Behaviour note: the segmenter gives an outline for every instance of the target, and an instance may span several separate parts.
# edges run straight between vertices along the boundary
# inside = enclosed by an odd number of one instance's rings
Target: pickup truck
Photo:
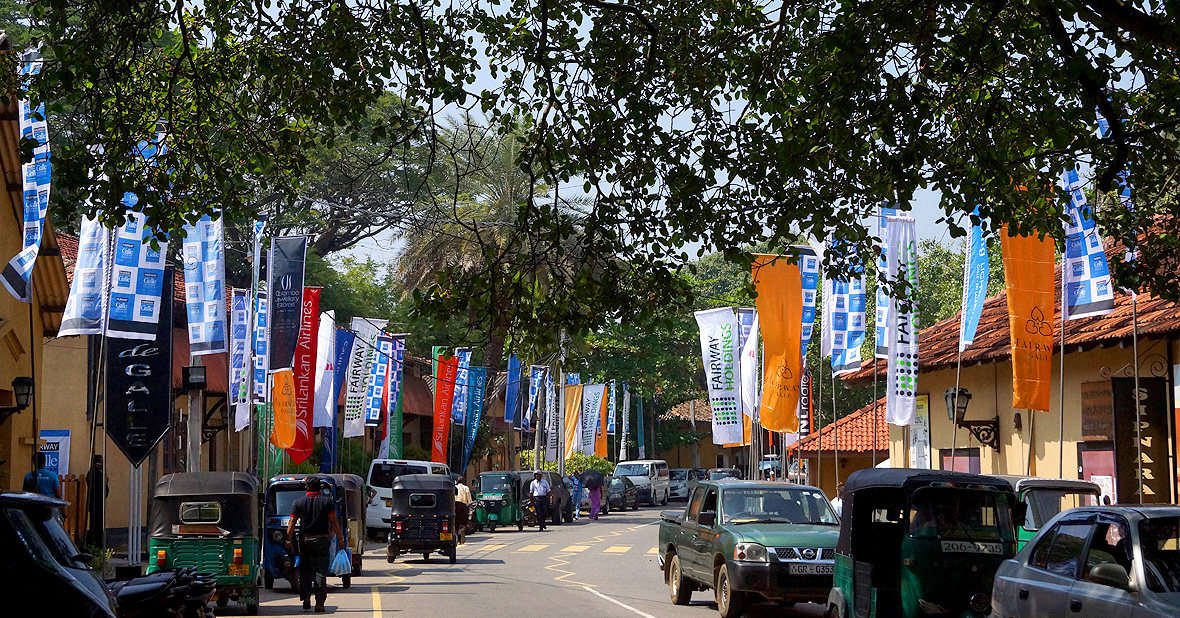
[[[684,511],[663,511],[659,527],[659,562],[674,605],[688,605],[693,591],[713,590],[721,618],[739,617],[749,603],[768,601],[789,607],[797,602],[826,603],[834,573],[834,553],[839,533],[839,520],[827,497],[818,488],[782,483],[726,479],[715,481],[701,481],[694,490]]]

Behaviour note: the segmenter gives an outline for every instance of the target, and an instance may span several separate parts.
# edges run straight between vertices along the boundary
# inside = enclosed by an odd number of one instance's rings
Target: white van
[[[366,506],[366,525],[370,533],[380,530],[389,530],[391,517],[392,483],[396,477],[407,474],[430,474],[449,475],[450,471],[447,465],[429,461],[382,459],[376,459],[371,462],[366,481],[374,493],[370,496]]]
[[[617,463],[614,473],[615,476],[626,476],[630,478],[639,490],[639,499],[651,505],[659,504],[664,506],[668,503],[670,495],[670,471],[666,460],[634,460]]]

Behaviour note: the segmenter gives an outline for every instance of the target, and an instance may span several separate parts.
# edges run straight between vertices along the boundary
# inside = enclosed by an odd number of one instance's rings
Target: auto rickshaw
[[[348,548],[351,552],[353,569],[351,574],[354,578],[362,574],[362,557],[364,548],[366,524],[366,488],[363,478],[354,474],[330,474],[325,476],[334,480],[339,491],[344,492],[345,511],[344,515],[340,520],[341,526],[347,528],[346,536]]]
[[[1016,553],[1015,526],[1023,520],[1025,506],[1018,502],[1009,482],[998,477],[917,469],[867,469],[852,473],[845,482],[840,534],[836,549],[833,587],[828,598],[827,615],[842,618],[925,618],[935,616],[955,618],[981,618],[988,615],[994,574],[1001,563]]]
[[[387,549],[387,559],[391,564],[401,554],[420,553],[425,561],[433,551],[447,555],[451,564],[456,563],[455,508],[455,482],[446,476],[430,474],[399,475],[392,483],[391,514],[391,529]]]
[[[315,475],[300,474],[277,476],[271,479],[266,491],[264,510],[265,523],[262,565],[263,583],[267,589],[272,589],[276,579],[286,579],[293,590],[298,590],[298,571],[295,567],[295,559],[286,548],[287,528],[295,501],[306,494],[304,483],[307,476],[315,476],[323,481],[322,492],[333,497],[338,520],[347,546],[352,547],[355,536],[347,523],[350,517],[346,490],[335,477],[353,475]],[[340,576],[342,588],[350,588],[352,573]],[[356,557],[354,557],[354,572],[356,569]]]
[[[1016,527],[1018,547],[1018,551],[1036,534],[1040,527],[1062,511],[1085,506],[1097,506],[1101,504],[1101,488],[1091,481],[1003,475],[998,477],[1010,482],[1013,487],[1019,501],[1028,506],[1023,524]]]
[[[523,530],[524,526],[523,495],[522,486],[519,476],[511,472],[484,472],[479,475],[477,493],[475,497],[476,515],[476,531],[486,528],[493,533],[498,526],[516,524],[518,530]]]
[[[246,605],[247,613],[257,615],[259,604],[257,580],[258,483],[253,476],[240,472],[192,472],[169,474],[160,479],[153,490],[149,510],[150,521],[149,562],[147,573],[170,569],[191,567],[202,573],[213,573],[217,579],[217,604],[223,607],[231,600]]]

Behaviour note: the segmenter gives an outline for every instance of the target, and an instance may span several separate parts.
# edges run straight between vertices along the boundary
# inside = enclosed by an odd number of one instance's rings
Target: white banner
[[[601,409],[606,390],[606,384],[585,384],[583,390],[581,421],[581,449],[584,454],[592,457],[595,453],[595,445],[596,431],[600,416]]]
[[[338,395],[335,390],[336,325],[333,310],[321,313],[318,332],[316,371],[315,378],[315,394],[313,408],[313,427],[334,427],[336,407]]]
[[[22,302],[30,302],[28,285],[32,270],[39,253],[45,219],[49,202],[51,174],[51,159],[45,105],[39,102],[34,108],[28,99],[19,99],[18,104],[18,116],[21,139],[31,139],[36,141],[33,151],[33,160],[21,165],[23,200],[23,249],[4,267],[0,281],[16,299]],[[40,72],[43,58],[37,49],[28,49],[21,57],[20,73],[27,89],[29,77]]]
[[[917,309],[918,295],[918,269],[914,219],[906,217],[888,217],[888,282],[893,283],[905,280],[909,284],[906,290],[907,300],[896,298],[897,294],[891,294],[889,301],[889,321],[886,335],[888,347],[886,394],[887,398],[886,419],[888,423],[901,426],[908,426],[915,421],[918,368],[918,338],[919,330]]]
[[[1062,261],[1065,320],[1106,315],[1114,310],[1114,292],[1103,242],[1094,222],[1083,189],[1084,185],[1074,168],[1063,175],[1063,183],[1070,194],[1069,222],[1065,227],[1066,238],[1064,255]]]
[[[548,461],[556,461],[558,457],[559,440],[563,439],[559,432],[559,414],[563,414],[557,408],[555,383],[548,367],[545,373],[546,426],[548,431],[546,445],[545,456]]]
[[[107,297],[107,263],[109,259],[110,230],[99,221],[83,216],[78,240],[79,246],[70,291],[58,337],[102,334]]]
[[[247,352],[249,335],[249,291],[242,289],[233,289],[231,293],[231,317],[229,363],[229,384],[230,402],[234,415],[234,431],[241,431],[249,426],[250,418],[249,406],[250,396],[248,392],[248,356]]]
[[[205,214],[195,225],[183,225],[186,235],[182,243],[183,265],[188,331],[191,355],[202,355],[226,352],[225,295],[223,220],[220,214],[216,220]]]
[[[347,369],[344,438],[363,436],[365,423],[364,414],[369,375],[376,348],[377,338],[387,321],[353,317],[350,330],[355,334],[354,345]]]
[[[755,312],[753,325],[750,333],[741,352],[741,357],[739,365],[739,374],[741,378],[741,388],[742,410],[744,415],[753,419],[757,419],[760,406],[760,399],[758,391],[758,361],[759,319]]]
[[[740,387],[738,337],[738,325],[736,315],[731,307],[694,313],[700,330],[699,335],[712,415],[712,432],[714,444],[742,443],[743,439],[743,425],[739,408]]]

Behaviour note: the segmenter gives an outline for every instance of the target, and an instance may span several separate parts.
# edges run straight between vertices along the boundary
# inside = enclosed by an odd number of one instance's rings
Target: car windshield
[[[683,469],[674,469],[670,471],[670,480],[675,481],[683,481],[687,479],[688,471]]]
[[[1148,589],[1157,593],[1180,593],[1180,517],[1158,517],[1144,520],[1139,523],[1139,532],[1141,548],[1144,559],[1144,568]]]
[[[1036,488],[1024,493],[1024,499],[1028,505],[1028,509],[1024,526],[1025,530],[1037,530],[1052,518],[1063,511],[1083,506],[1093,506],[1098,504],[1098,491],[1071,490],[1052,488]]]
[[[650,464],[619,464],[615,470],[615,476],[649,476]]]
[[[42,539],[58,563],[64,566],[72,568],[86,568],[85,564],[74,559],[81,554],[66,531],[54,516],[46,513],[44,518],[34,517],[34,522]]]
[[[407,474],[425,474],[430,472],[425,466],[417,465],[390,463],[380,463],[374,465],[371,471],[368,484],[375,487],[391,488],[394,480],[396,477]]]
[[[280,516],[288,516],[293,514],[293,507],[295,500],[307,494],[302,488],[294,487],[289,488],[276,491],[268,502],[268,514]]]
[[[975,490],[934,487],[918,489],[913,495],[909,515],[911,537],[965,540],[970,541],[1011,541],[1014,537],[1006,496],[999,493]]]
[[[822,524],[838,525],[839,521],[826,497],[818,491],[805,489],[752,487],[727,489],[722,493],[722,524],[765,523]]]
[[[625,487],[623,479],[619,478],[615,478],[610,480],[610,490],[615,491],[622,491]]]
[[[482,494],[508,494],[511,490],[511,483],[509,477],[496,475],[498,476],[479,476],[479,492]]]
[[[740,478],[740,475],[738,471],[733,469],[724,469],[722,470],[714,470],[709,472],[708,476],[709,480],[719,480],[727,478]]]
[[[36,562],[52,570],[59,564],[52,552],[42,540],[33,523],[26,513],[18,508],[3,508],[0,512],[5,518],[8,525],[21,545],[23,545],[29,556]],[[11,560],[12,556],[6,556],[6,559]]]

